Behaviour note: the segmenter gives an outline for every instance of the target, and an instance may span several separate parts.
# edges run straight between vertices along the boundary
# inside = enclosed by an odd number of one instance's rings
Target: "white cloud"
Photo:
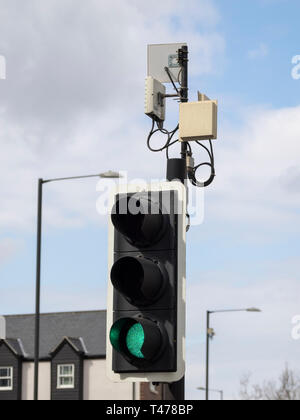
[[[253,59],[252,60],[266,57],[269,53],[269,49],[267,45],[265,43],[261,43],[256,49],[250,50],[248,51],[247,55],[249,59]]]
[[[1,264],[7,261],[13,257],[19,249],[21,244],[20,241],[15,240],[10,238],[1,238],[0,241],[0,264]]]
[[[298,215],[300,204],[300,193],[298,185],[300,161],[300,145],[299,141],[300,129],[298,122],[300,117],[300,107],[273,110],[259,108],[255,109],[248,109],[245,113],[242,128],[231,131],[227,128],[224,132],[220,132],[220,139],[216,144],[216,162],[217,178],[209,198],[206,202],[207,207],[206,212],[212,212],[218,221],[225,220],[237,223],[247,223],[259,232],[260,229],[293,231],[299,228]]]

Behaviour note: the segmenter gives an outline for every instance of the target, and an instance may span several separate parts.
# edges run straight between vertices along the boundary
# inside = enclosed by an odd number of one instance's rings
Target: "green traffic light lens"
[[[138,322],[134,322],[130,319],[125,318],[118,321],[114,324],[110,331],[110,341],[112,345],[116,350],[120,352],[124,351],[128,353],[138,359],[145,359],[142,349],[145,341],[145,333],[142,325]]]
[[[158,321],[154,321],[140,316],[129,318],[122,318],[114,323],[110,331],[110,341],[114,349],[126,359],[128,363],[139,367],[153,361],[158,358],[160,354],[164,351],[165,347],[162,330],[160,328]]]
[[[141,350],[144,344],[145,339],[145,335],[144,330],[141,324],[137,323],[136,323],[128,330],[126,338],[126,345],[129,352],[135,357],[139,359],[144,359],[145,357],[142,352]]]

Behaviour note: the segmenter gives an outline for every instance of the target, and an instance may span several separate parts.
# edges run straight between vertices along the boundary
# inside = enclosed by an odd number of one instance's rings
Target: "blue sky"
[[[299,272],[299,189],[300,81],[292,78],[292,57],[300,54],[298,22],[300,5],[294,0],[258,0],[238,2],[234,0],[188,0],[184,6],[177,0],[165,1],[154,20],[151,6],[134,0],[107,2],[86,1],[85,6],[79,1],[44,1],[42,9],[37,1],[32,0],[16,9],[17,0],[0,1],[0,52],[7,60],[7,80],[0,80],[0,141],[1,145],[0,168],[2,205],[0,209],[0,314],[29,313],[34,311],[36,187],[37,178],[79,175],[112,169],[128,170],[130,178],[163,179],[165,171],[165,156],[151,153],[146,149],[146,137],[151,123],[143,114],[144,78],[146,74],[146,47],[148,43],[187,41],[190,48],[190,97],[195,100],[197,89],[219,100],[219,138],[215,145],[217,177],[214,185],[205,191],[205,216],[203,225],[193,227],[188,236],[188,273],[187,398],[200,398],[196,387],[204,384],[205,337],[205,310],[236,307],[261,306],[264,313],[218,316],[213,321],[217,335],[212,346],[212,386],[225,389],[226,398],[238,397],[239,381],[243,373],[252,372],[254,381],[276,378],[287,361],[296,370],[300,343],[291,339],[291,318],[298,313],[300,285]],[[96,183],[92,180],[45,185],[43,256],[43,311],[102,309],[106,306],[107,261],[107,220],[96,213]],[[168,114],[169,122],[176,121],[176,105],[170,104]],[[105,67],[102,47],[109,60]],[[17,32],[11,21],[19,23]]]
[[[221,18],[218,28],[226,40],[225,72],[218,77],[212,79],[209,74],[206,81],[210,90],[218,89],[218,92],[223,91],[224,95],[231,95],[250,105],[265,104],[273,107],[294,106],[298,105],[299,96],[293,80],[290,76],[291,70],[291,59],[298,50],[298,29],[297,18],[299,11],[299,5],[296,1],[282,0],[272,0],[268,1],[258,0],[251,2],[244,2],[242,7],[239,7],[237,1],[216,1]]]

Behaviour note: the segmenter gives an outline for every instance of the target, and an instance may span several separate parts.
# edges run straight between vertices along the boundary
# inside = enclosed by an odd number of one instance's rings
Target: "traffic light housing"
[[[110,199],[109,244],[109,269],[107,315],[107,367],[108,375],[114,382],[174,382],[181,379],[185,372],[185,285],[186,247],[185,243],[186,225],[186,188],[179,182],[166,182],[145,187],[134,185],[122,185],[112,192]]]

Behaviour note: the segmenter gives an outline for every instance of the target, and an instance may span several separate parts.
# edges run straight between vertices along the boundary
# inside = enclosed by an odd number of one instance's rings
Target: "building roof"
[[[61,348],[66,343],[68,343],[77,353],[85,355],[88,355],[88,351],[87,351],[86,347],[82,338],[64,337],[62,341],[57,345],[55,349],[53,349],[50,353],[51,356],[55,355]]]
[[[73,345],[84,352],[89,357],[105,357],[106,353],[106,311],[89,311],[85,312],[79,312],[57,313],[42,314],[40,322],[40,359],[48,359],[52,351],[57,348],[64,338],[68,337],[72,341]],[[6,337],[21,340],[23,349],[27,359],[34,360],[35,315],[10,315],[4,317],[6,321]]]
[[[15,355],[21,357],[25,357],[22,344],[20,339],[0,339],[0,345],[4,343]]]

